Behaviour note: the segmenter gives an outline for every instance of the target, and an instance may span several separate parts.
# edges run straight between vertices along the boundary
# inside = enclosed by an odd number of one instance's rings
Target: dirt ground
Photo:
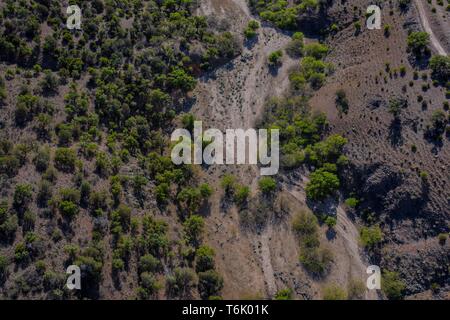
[[[297,298],[302,299],[320,298],[323,285],[330,282],[338,283],[345,288],[350,279],[358,278],[364,282],[367,277],[365,271],[368,265],[367,259],[358,244],[359,235],[357,227],[347,216],[341,207],[337,208],[338,223],[336,228],[337,234],[331,239],[327,239],[325,227],[322,231],[323,237],[322,242],[331,248],[336,258],[330,274],[325,280],[318,280],[306,274],[299,262],[298,242],[291,229],[290,216],[281,221],[274,219],[268,223],[265,229],[258,233],[249,232],[240,228],[238,212],[234,208],[225,212],[220,206],[221,188],[217,187],[216,194],[208,223],[211,227],[206,238],[211,246],[215,248],[221,261],[217,264],[225,279],[224,298],[235,299],[249,297],[271,298],[277,291],[288,287],[294,289]],[[222,68],[202,79],[195,91],[194,97],[196,102],[192,109],[198,119],[202,120],[205,126],[221,129],[252,128],[260,115],[267,98],[283,94],[289,86],[288,71],[299,62],[284,55],[282,67],[275,73],[270,71],[267,62],[267,57],[271,52],[284,48],[290,39],[288,35],[264,24],[258,33],[258,39],[252,43],[247,44],[241,56]],[[259,19],[251,15],[244,0],[228,0],[204,2],[201,10],[205,14],[227,16],[231,19],[229,23],[242,31],[250,19]],[[280,196],[292,209],[291,214],[306,208],[304,188],[305,178],[300,173],[295,179],[287,179]],[[210,168],[207,173],[211,181],[219,181],[227,169],[239,178],[241,183],[253,186],[253,190],[257,189],[256,185],[259,174],[256,168],[244,166],[232,169],[217,167]],[[370,293],[366,298],[377,299],[377,295]]]

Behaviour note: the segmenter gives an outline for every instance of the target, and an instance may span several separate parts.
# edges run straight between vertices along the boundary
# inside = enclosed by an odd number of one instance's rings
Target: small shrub
[[[346,93],[343,89],[341,89],[336,92],[336,97],[335,101],[339,112],[347,113],[349,108],[349,103],[347,98]]]
[[[433,56],[430,60],[430,67],[433,73],[432,74],[434,78],[442,82],[447,81],[450,79],[450,58],[449,56],[445,56],[437,55],[438,56]]]
[[[149,298],[147,297],[154,294],[160,289],[160,286],[156,278],[153,274],[146,272],[145,272],[140,275],[140,283],[142,287],[145,291],[145,298]]]
[[[352,279],[349,281],[348,288],[348,298],[351,300],[359,300],[364,298],[364,295],[366,290],[366,286],[364,282],[362,280],[358,279]]]
[[[356,208],[358,206],[359,202],[359,200],[355,198],[349,198],[345,200],[345,204],[349,207],[352,208]]]
[[[59,81],[57,77],[50,71],[49,70],[45,70],[44,72],[45,74],[43,79],[40,83],[40,86],[43,94],[56,94],[58,90]]]
[[[448,238],[448,234],[446,233],[440,233],[438,236],[439,243],[442,245],[444,245],[446,242]]]
[[[161,265],[159,260],[154,257],[154,256],[150,254],[145,254],[147,255],[142,256],[139,261],[139,270],[142,272],[149,272],[153,273],[158,271]]]
[[[293,296],[293,292],[292,289],[288,288],[287,289],[283,289],[278,291],[275,295],[275,300],[292,300]]]
[[[292,225],[293,225],[293,230],[300,236],[304,236],[316,233],[318,229],[318,220],[316,216],[310,213],[303,211],[299,213],[294,217]]]
[[[34,163],[37,171],[42,172],[44,172],[49,167],[50,159],[50,148],[46,147],[42,147],[44,148],[40,148],[35,158],[34,159]]]
[[[391,33],[391,26],[388,24],[384,26],[384,35],[387,37],[389,37]]]
[[[235,188],[235,177],[232,175],[227,174],[222,178],[221,183],[222,188],[225,190],[225,193],[230,194],[234,192]]]
[[[259,189],[265,194],[269,194],[275,191],[277,186],[276,182],[273,178],[269,177],[264,177],[260,179],[258,183]]]
[[[259,24],[256,20],[253,20],[249,22],[245,30],[244,29],[244,34],[247,39],[251,39],[255,37],[256,37],[257,33],[256,30],[259,29],[260,25]]]
[[[325,224],[331,229],[332,229],[336,226],[337,222],[337,221],[336,217],[328,216],[327,216],[325,220]]]
[[[323,299],[326,300],[347,300],[347,294],[344,289],[335,284],[333,284],[325,287],[323,291]]]
[[[36,220],[36,215],[32,211],[28,210],[24,214],[22,227],[24,231],[32,231],[34,228]]]
[[[237,186],[234,198],[236,202],[236,203],[241,204],[245,203],[247,200],[250,194],[250,188],[247,186]]]
[[[292,39],[288,45],[287,44],[286,50],[287,54],[291,56],[291,57],[295,57],[297,58],[302,56],[303,55],[304,41],[304,37],[303,33],[299,32],[297,32],[293,34]]]
[[[271,66],[277,66],[281,65],[283,54],[284,53],[280,50],[278,50],[276,51],[271,53],[268,58],[269,64]]]
[[[110,160],[108,156],[105,152],[98,152],[96,156],[96,160],[95,164],[96,168],[96,172],[101,176],[106,177],[109,173],[111,167]]]

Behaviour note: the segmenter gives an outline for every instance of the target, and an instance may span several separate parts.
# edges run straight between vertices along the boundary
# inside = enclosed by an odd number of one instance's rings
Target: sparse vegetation
[[[347,294],[344,289],[335,284],[333,284],[326,286],[323,290],[323,299],[326,300],[347,300]]]
[[[308,212],[302,211],[295,216],[293,222],[293,228],[300,240],[300,261],[307,271],[317,275],[322,275],[327,272],[333,259],[333,255],[327,248],[320,245],[320,241],[318,237],[318,220],[314,215]]]
[[[293,294],[292,289],[288,288],[287,289],[283,289],[279,291],[275,294],[275,300],[292,300],[292,298]]]
[[[431,56],[430,37],[409,23],[416,10],[405,12],[412,1],[404,0],[385,8],[389,12],[384,29],[389,45],[372,47],[373,64],[352,53],[368,50],[373,37],[366,37],[363,8],[358,3],[310,0],[250,0],[247,4],[231,2],[200,8],[197,0],[129,1],[96,0],[75,2],[82,8],[82,30],[65,29],[67,2],[40,0],[6,1],[0,7],[0,299],[81,299],[220,299],[225,280],[218,271],[226,271],[225,300],[237,283],[246,291],[249,284],[239,283],[250,269],[242,267],[236,277],[230,277],[242,261],[253,261],[266,247],[240,248],[244,241],[267,236],[273,224],[285,228],[291,220],[298,244],[303,279],[287,279],[272,298],[256,291],[252,298],[286,300],[306,296],[320,297],[320,290],[304,291],[295,282],[323,281],[336,254],[336,268],[342,266],[338,240],[348,221],[333,212],[345,194],[348,216],[368,225],[361,228],[360,239],[370,258],[398,271],[383,274],[383,290],[390,300],[431,289],[434,297],[445,296],[446,270],[435,269],[446,262],[441,253],[449,239],[445,224],[448,179],[442,174],[450,135],[448,104],[441,99],[450,97],[448,56]],[[195,119],[225,128],[242,120],[247,124],[280,130],[280,173],[275,177],[252,177],[253,168],[238,166],[223,170],[213,166],[179,165],[172,163],[170,135],[176,128],[183,128],[193,135]],[[420,259],[419,269],[430,271],[425,278],[403,277],[415,263],[404,257],[404,247],[412,244],[404,230],[419,230],[414,239],[432,235],[425,252],[410,253]],[[330,284],[322,292],[325,299],[361,299],[365,292],[363,284],[351,278],[346,289]],[[65,290],[66,266],[79,265],[82,273],[82,290]],[[283,252],[292,252],[292,235],[275,228],[268,240],[278,246],[282,242]],[[433,28],[441,38],[439,22],[446,4],[441,0],[432,2]],[[285,274],[293,266],[274,264],[274,274]],[[384,244],[396,240],[399,250],[386,254]],[[315,213],[299,211],[304,202],[302,191],[306,191],[306,203]],[[280,95],[268,99],[261,113],[262,100],[272,91]],[[386,107],[395,120],[386,126]],[[408,41],[408,53],[399,51],[401,42]],[[264,278],[257,277],[253,288],[261,288]],[[326,110],[333,116],[329,119],[317,110]],[[217,182],[222,172],[234,172]],[[333,103],[338,109],[340,117],[334,117]],[[234,252],[229,263],[230,244]],[[204,139],[204,147],[213,141]]]

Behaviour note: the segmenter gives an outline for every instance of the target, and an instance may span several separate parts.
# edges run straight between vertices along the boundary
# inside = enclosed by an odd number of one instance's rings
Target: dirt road
[[[432,45],[438,53],[438,54],[443,55],[447,55],[447,53],[443,46],[442,46],[437,38],[434,33],[431,27],[427,17],[424,5],[421,0],[415,0],[415,4],[417,9],[420,16],[421,23],[424,30],[426,32],[430,35],[430,40]]]

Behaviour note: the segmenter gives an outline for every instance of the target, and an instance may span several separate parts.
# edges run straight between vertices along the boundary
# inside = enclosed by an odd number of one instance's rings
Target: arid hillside
[[[448,112],[448,99],[446,95],[445,80],[438,83],[427,65],[431,55],[440,53],[442,47],[448,48],[441,36],[445,27],[427,16],[423,17],[413,2],[404,6],[398,3],[382,5],[382,30],[367,30],[365,13],[370,1],[347,1],[343,4],[335,3],[327,8],[326,19],[333,31],[325,37],[300,24],[299,29],[310,37],[306,42],[323,41],[331,49],[326,61],[333,63],[335,69],[321,88],[313,93],[309,103],[312,109],[326,112],[332,131],[348,138],[345,154],[349,157],[341,201],[342,207],[337,202],[337,215],[336,238],[323,240],[335,254],[333,271],[321,280],[299,272],[298,266],[291,271],[287,265],[297,264],[291,257],[298,247],[296,237],[288,236],[291,232],[290,221],[297,211],[305,208],[316,209],[306,199],[304,191],[309,171],[283,172],[280,195],[282,203],[296,203],[296,208],[288,211],[288,217],[281,220],[274,218],[255,234],[235,228],[240,214],[221,207],[213,207],[211,219],[216,222],[210,244],[222,253],[224,275],[229,278],[225,286],[235,298],[253,289],[247,288],[248,273],[238,271],[241,265],[255,265],[250,287],[257,288],[258,295],[270,295],[286,287],[294,288],[298,297],[321,298],[321,289],[333,282],[345,288],[353,278],[366,280],[365,268],[370,264],[380,265],[383,270],[396,273],[406,281],[405,293],[410,296],[427,291],[428,297],[447,297],[449,248],[442,240],[448,232],[449,212],[449,195],[446,186],[450,179],[448,137],[435,141],[427,135],[436,112]],[[223,129],[237,127],[250,128],[261,116],[266,101],[273,96],[282,96],[289,91],[289,74],[298,62],[286,55],[276,74],[271,74],[270,69],[264,62],[269,53],[286,46],[292,33],[283,31],[263,22],[257,40],[247,46],[240,57],[202,80],[194,93],[197,101],[193,109],[196,115],[211,126]],[[261,19],[243,6],[241,1],[212,1],[201,8],[218,19],[225,14],[233,26],[243,29],[250,19]],[[419,59],[408,47],[408,35],[425,29],[423,23],[424,17],[436,36],[439,47],[430,39],[429,52]],[[360,238],[361,229],[381,229],[383,239],[373,247],[363,247]],[[255,172],[244,169],[232,172],[246,184],[256,187]],[[225,173],[219,169],[211,168],[208,172],[213,182]],[[392,115],[391,104],[398,100],[403,104],[399,115]],[[344,92],[347,106],[344,111],[337,99],[337,92]],[[343,203],[345,199],[357,199],[358,204],[355,209]],[[442,21],[449,21],[444,6]],[[222,218],[229,215],[231,221],[224,223]],[[244,244],[251,249],[242,250]]]
[[[450,117],[449,113],[450,91],[450,5],[448,0],[407,0],[383,1],[355,0],[251,0],[77,1],[82,13],[82,29],[67,29],[67,1],[28,0],[22,1],[0,0],[0,299],[332,299],[450,299]],[[275,176],[261,176],[259,165],[176,165],[171,158],[173,131],[182,128],[193,134],[195,120],[203,122],[203,129],[278,129],[280,134],[280,169]],[[371,265],[379,266],[382,273],[381,290],[366,289],[367,267]],[[82,290],[68,290],[66,268],[73,265],[81,267]],[[376,3],[381,9],[381,29],[368,30],[366,24],[373,14],[366,9]],[[215,141],[201,136],[202,151]]]

